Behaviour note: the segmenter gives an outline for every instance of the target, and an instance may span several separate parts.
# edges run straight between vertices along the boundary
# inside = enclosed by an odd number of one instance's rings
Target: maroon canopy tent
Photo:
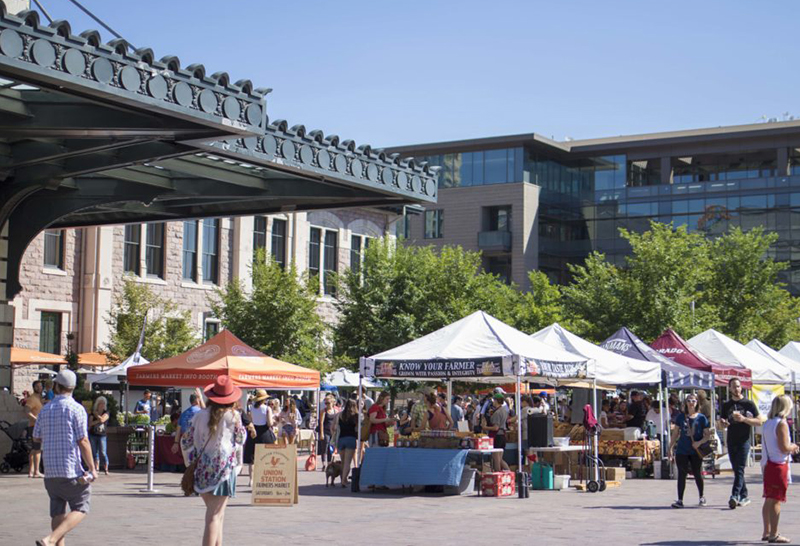
[[[680,364],[699,370],[714,373],[716,386],[726,386],[731,379],[736,378],[740,379],[744,388],[752,388],[751,371],[743,367],[722,364],[712,360],[693,348],[675,332],[671,329],[667,329],[651,345],[656,351]]]

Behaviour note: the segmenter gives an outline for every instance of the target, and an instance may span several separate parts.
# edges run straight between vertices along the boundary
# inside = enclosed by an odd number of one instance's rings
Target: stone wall
[[[0,391],[0,420],[13,424],[23,420],[28,420],[25,413],[24,406],[20,405],[16,397],[7,391]],[[11,445],[11,441],[6,434],[0,432],[0,458],[10,451]]]

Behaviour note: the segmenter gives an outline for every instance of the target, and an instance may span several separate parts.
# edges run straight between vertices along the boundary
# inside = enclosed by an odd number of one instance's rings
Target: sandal
[[[779,534],[777,535],[769,538],[768,542],[771,543],[776,543],[787,544],[791,542],[791,540],[790,539]]]

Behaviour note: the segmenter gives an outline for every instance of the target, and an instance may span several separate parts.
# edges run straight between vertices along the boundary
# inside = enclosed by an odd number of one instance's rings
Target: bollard
[[[351,492],[356,493],[360,492],[360,467],[353,467],[351,473]]]

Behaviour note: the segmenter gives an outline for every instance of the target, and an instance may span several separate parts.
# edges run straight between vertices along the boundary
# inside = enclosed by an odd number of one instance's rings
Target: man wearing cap
[[[37,546],[53,546],[63,543],[64,536],[82,521],[90,509],[91,483],[97,475],[87,431],[87,411],[71,397],[76,384],[76,374],[69,370],[61,370],[55,380],[55,398],[41,409],[36,422],[33,435],[35,440],[42,443],[45,472],[44,484],[50,498],[51,534],[35,542]],[[81,456],[89,472],[88,476],[84,473],[81,463]],[[71,512],[65,512],[68,504]]]
[[[188,430],[192,419],[198,412],[205,408],[205,406],[199,387],[196,393],[191,394],[189,399],[190,405],[188,408],[181,413],[176,431],[174,444],[171,449],[173,453],[177,453],[180,447],[180,442],[182,434]]]

